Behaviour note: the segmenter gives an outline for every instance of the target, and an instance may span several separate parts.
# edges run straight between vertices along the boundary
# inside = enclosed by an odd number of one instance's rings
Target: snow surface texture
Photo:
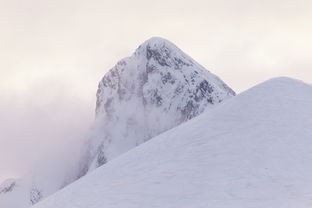
[[[100,207],[115,208],[132,208],[145,207],[170,208],[174,207],[185,208],[193,207],[200,208],[240,208],[244,207],[253,208],[267,207],[282,208],[299,208],[312,207],[312,110],[312,87],[301,82],[285,78],[278,78],[263,83],[219,105],[215,108],[183,124],[164,133],[111,161],[43,201],[37,204],[32,208],[96,208]]]
[[[141,45],[132,56],[119,61],[117,65],[107,73],[99,84],[97,94],[96,117],[94,128],[88,141],[87,150],[87,156],[83,156],[82,175],[89,171],[102,165],[108,161],[137,146],[157,135],[182,123],[198,115],[207,109],[218,103],[235,95],[234,91],[217,77],[205,69],[170,42],[161,38],[151,38]]]
[[[20,179],[12,179],[7,181],[0,186],[0,208],[26,208],[55,192],[93,169],[101,165],[158,134],[194,117],[225,99],[232,97],[235,93],[217,77],[205,69],[184,53],[173,44],[166,40],[159,38],[152,38],[141,45],[132,56],[122,60],[106,74],[100,83],[97,94],[96,115],[95,123],[91,131],[85,151],[81,157],[82,164],[80,169],[76,170],[75,166],[54,168],[50,161],[39,167],[28,175]]]

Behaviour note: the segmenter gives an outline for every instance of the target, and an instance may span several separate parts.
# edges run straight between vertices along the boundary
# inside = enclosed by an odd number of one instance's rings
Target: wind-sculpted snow
[[[219,105],[213,109],[183,124],[164,133],[111,161],[47,199],[37,204],[34,208],[76,208],[80,207],[95,208],[103,207],[112,208],[136,208],[140,207],[159,208],[254,208],[286,208],[307,208],[312,207],[312,165],[312,87],[301,82],[285,78],[279,78],[263,83]]]
[[[55,165],[62,168],[54,168],[50,161],[46,161],[44,167],[38,167],[32,172],[20,179],[8,181],[0,187],[0,208],[26,208],[52,194],[93,169],[148,140],[157,135],[190,119],[235,94],[228,86],[193,60],[174,45],[168,41],[160,38],[152,38],[141,45],[132,56],[119,61],[116,66],[107,73],[99,84],[97,93],[96,114],[96,119],[88,139],[84,154],[81,157],[82,166],[76,171],[76,164],[67,167],[66,158],[64,158],[64,165]],[[71,155],[71,149],[67,153]]]
[[[107,73],[99,84],[97,93],[96,114],[96,123],[89,141],[87,161],[84,162],[82,174],[99,166],[159,134],[188,120],[198,115],[207,109],[236,94],[224,83],[217,77],[205,69],[193,60],[174,45],[168,41],[160,38],[152,38],[141,45],[132,56],[119,61],[116,66]]]

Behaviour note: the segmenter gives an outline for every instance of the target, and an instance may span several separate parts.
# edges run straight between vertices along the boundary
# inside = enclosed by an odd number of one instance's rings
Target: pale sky
[[[312,1],[308,0],[232,0],[194,0],[190,1],[176,0],[160,0],[156,1],[140,0],[125,1],[91,0],[86,1],[78,0],[0,0],[0,147],[0,180],[7,177],[19,175],[22,171],[28,171],[29,164],[50,152],[61,151],[65,152],[70,143],[79,143],[76,138],[81,137],[92,121],[95,103],[95,94],[99,79],[120,59],[131,54],[140,43],[153,36],[163,37],[171,41],[206,68],[217,75],[238,93],[270,78],[278,76],[289,76],[312,84]]]

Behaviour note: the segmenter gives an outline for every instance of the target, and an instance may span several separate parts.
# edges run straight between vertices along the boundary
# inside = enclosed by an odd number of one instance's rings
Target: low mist
[[[0,181],[13,177],[19,177],[32,171],[32,169],[43,166],[43,164],[50,164],[55,168],[65,168],[65,166],[75,165],[79,158],[78,154],[80,150],[86,133],[93,119],[93,106],[94,98],[90,98],[95,94],[96,88],[94,89],[94,93],[89,96],[85,96],[78,87],[68,87],[68,79],[63,81],[43,78],[41,80],[32,82],[27,89],[19,91],[6,91],[1,92],[0,112],[0,130],[1,134],[0,141]]]

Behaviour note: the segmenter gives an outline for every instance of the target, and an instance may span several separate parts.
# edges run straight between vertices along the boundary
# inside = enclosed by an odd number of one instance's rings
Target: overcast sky
[[[279,76],[288,76],[303,80],[312,84],[312,1],[308,0],[237,0],[194,0],[190,1],[176,0],[160,0],[156,1],[140,0],[123,1],[93,0],[84,1],[80,0],[0,0],[0,157],[0,180],[6,177],[18,175],[27,169],[32,162],[41,158],[48,152],[65,151],[69,144],[78,143],[77,138],[81,137],[92,121],[95,103],[95,94],[98,82],[105,73],[120,59],[131,54],[140,43],[153,36],[160,36],[171,41],[209,70],[216,74],[238,93],[272,77]]]

